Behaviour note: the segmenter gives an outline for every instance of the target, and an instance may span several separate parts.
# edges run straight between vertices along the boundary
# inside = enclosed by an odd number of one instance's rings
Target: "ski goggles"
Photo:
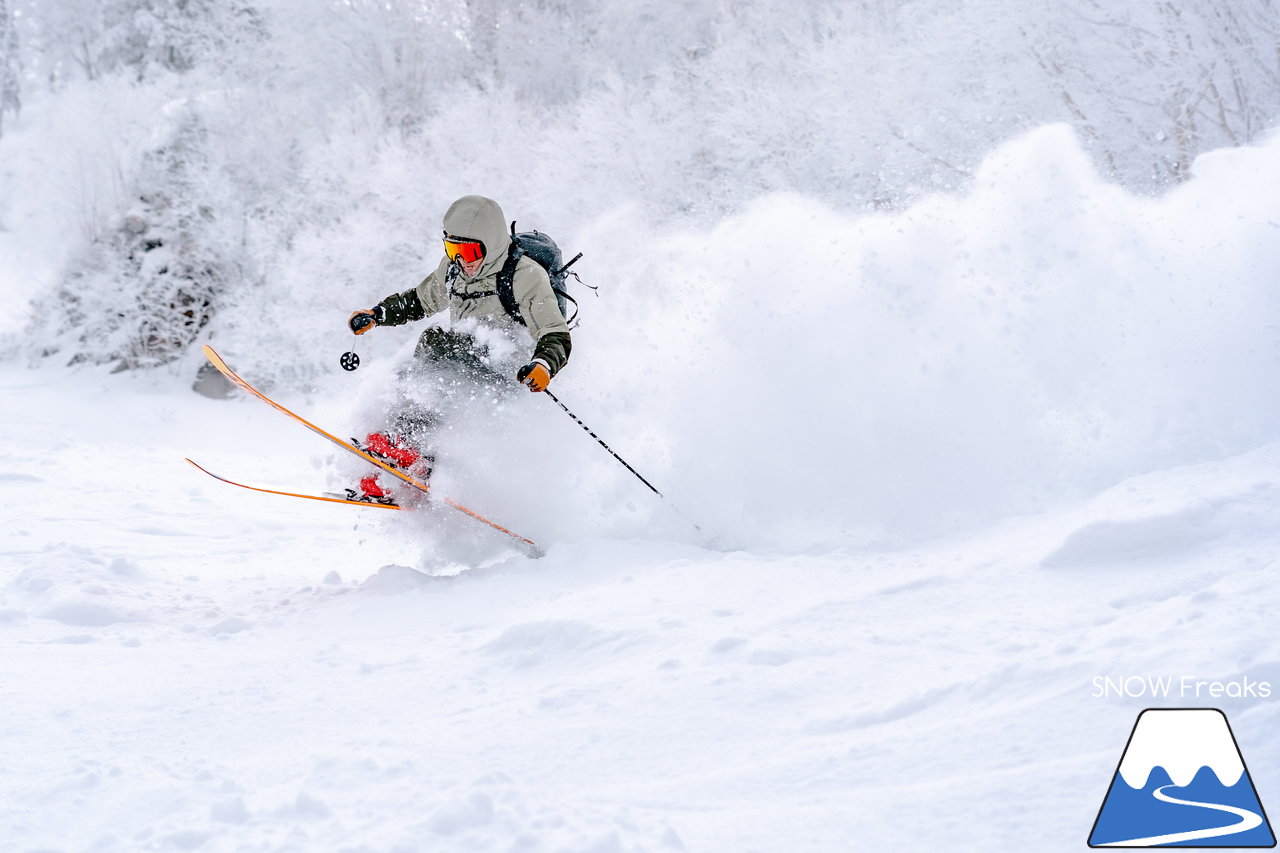
[[[483,244],[478,241],[453,238],[446,234],[444,238],[444,245],[446,254],[450,261],[469,264],[483,259],[485,252]]]

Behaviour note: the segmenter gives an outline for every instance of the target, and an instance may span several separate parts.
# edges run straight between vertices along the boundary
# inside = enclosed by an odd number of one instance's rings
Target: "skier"
[[[532,392],[543,392],[567,361],[572,347],[568,325],[558,305],[545,268],[525,255],[516,263],[510,284],[520,321],[507,314],[498,293],[499,274],[507,263],[512,243],[503,212],[495,200],[471,194],[455,200],[443,217],[444,256],[437,267],[415,288],[388,296],[372,309],[353,311],[347,325],[359,336],[378,326],[395,326],[440,315],[420,336],[412,361],[400,372],[400,401],[385,431],[368,434],[364,449],[421,478],[429,476],[433,457],[423,452],[433,432],[456,411],[484,398],[494,403],[513,387],[512,376]],[[357,499],[392,503],[392,498],[373,475],[362,479]]]

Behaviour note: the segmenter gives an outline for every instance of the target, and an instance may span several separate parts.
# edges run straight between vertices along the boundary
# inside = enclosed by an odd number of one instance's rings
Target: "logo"
[[[1270,848],[1277,843],[1225,715],[1219,709],[1203,708],[1147,709],[1139,714],[1089,838],[1089,847],[1201,847]]]
[[[1092,698],[1118,698],[1131,699],[1145,697],[1153,700],[1172,699],[1199,701],[1225,699],[1268,699],[1273,695],[1271,682],[1253,680],[1247,676],[1234,680],[1225,681],[1200,679],[1189,675],[1173,676],[1130,675],[1100,676],[1092,678]]]

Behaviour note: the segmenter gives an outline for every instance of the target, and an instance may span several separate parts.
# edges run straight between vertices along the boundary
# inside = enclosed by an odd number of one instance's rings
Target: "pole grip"
[[[574,264],[584,256],[580,251],[577,255],[553,273],[553,275],[559,276],[569,269]]]

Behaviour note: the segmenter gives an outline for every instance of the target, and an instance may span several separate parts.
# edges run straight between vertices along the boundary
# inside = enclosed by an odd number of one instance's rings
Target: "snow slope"
[[[555,542],[544,560],[509,559],[450,578],[418,573],[408,518],[377,524],[357,510],[247,493],[212,481],[180,462],[187,452],[219,472],[291,487],[322,476],[310,464],[324,446],[260,404],[199,399],[168,378],[0,369],[0,393],[25,405],[7,412],[0,444],[0,490],[5,505],[0,625],[0,834],[12,850],[684,850],[827,851],[835,849],[1080,850],[1141,701],[1094,699],[1092,676],[1135,672],[1280,679],[1280,644],[1273,635],[1280,447],[1127,481],[1091,500],[910,549],[773,556],[638,539]],[[1264,803],[1280,789],[1280,747],[1267,734],[1280,719],[1272,702],[1217,700],[1228,711]]]

